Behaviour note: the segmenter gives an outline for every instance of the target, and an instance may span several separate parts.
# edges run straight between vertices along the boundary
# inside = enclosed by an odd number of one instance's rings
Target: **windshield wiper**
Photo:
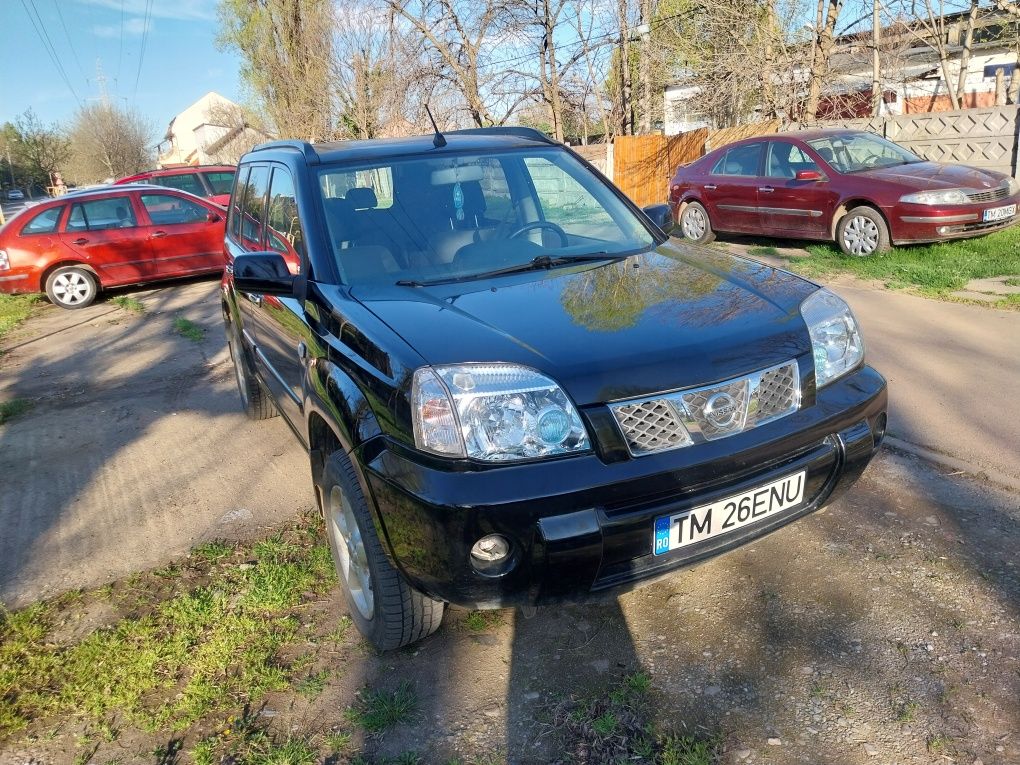
[[[552,256],[546,255],[539,255],[527,262],[508,267],[453,277],[435,279],[426,281],[414,280],[400,280],[395,283],[399,286],[422,287],[480,279],[510,274],[550,268],[563,265],[588,261],[615,259],[622,259],[630,256],[634,252],[617,253],[611,254],[605,251],[600,251],[581,255]]]

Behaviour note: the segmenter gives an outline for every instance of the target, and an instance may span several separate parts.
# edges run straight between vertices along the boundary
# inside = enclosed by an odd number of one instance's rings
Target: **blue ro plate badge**
[[[654,523],[653,552],[658,555],[745,527],[798,505],[803,501],[806,472],[802,471],[763,486],[676,514],[657,518]]]

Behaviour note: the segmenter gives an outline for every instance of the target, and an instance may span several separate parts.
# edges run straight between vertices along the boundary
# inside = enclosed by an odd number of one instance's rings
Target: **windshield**
[[[865,133],[851,133],[828,136],[808,141],[808,143],[832,168],[841,173],[850,173],[924,161],[921,158],[892,142],[874,135]]]
[[[638,251],[654,244],[653,236],[615,193],[565,150],[550,147],[493,153],[417,157],[376,164],[327,167],[320,171],[319,180],[330,239],[345,284],[437,281],[463,278],[543,260],[605,253],[610,255]]]

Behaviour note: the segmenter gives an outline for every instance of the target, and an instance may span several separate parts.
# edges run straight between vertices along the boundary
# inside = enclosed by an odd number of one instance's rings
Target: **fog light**
[[[510,546],[508,540],[497,534],[493,534],[480,538],[471,549],[471,556],[477,562],[487,567],[492,564],[496,564],[505,560],[510,552]]]
[[[945,235],[949,233],[950,229],[948,226],[940,226],[942,227],[938,227],[937,231],[939,235]]]

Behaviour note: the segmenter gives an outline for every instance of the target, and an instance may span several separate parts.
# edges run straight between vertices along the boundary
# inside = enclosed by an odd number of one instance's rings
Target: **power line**
[[[120,76],[123,51],[124,21],[125,19],[125,0],[121,0],[120,26],[119,35],[118,60],[116,74],[114,79],[115,83],[119,81]]]
[[[73,57],[76,65],[83,79],[87,82],[88,79],[85,75],[84,71],[65,22],[64,18],[60,9],[58,0],[53,0],[53,3]]]
[[[71,84],[66,72],[61,64],[47,32],[33,0],[21,0],[22,5],[46,52],[58,73],[80,107],[82,103],[77,93]],[[31,3],[32,10],[28,10]]]
[[[135,104],[137,97],[137,92],[142,66],[147,45],[147,41],[151,19],[151,13],[153,0],[147,0],[144,17],[142,37],[140,47],[139,57],[132,97],[132,103]]]

